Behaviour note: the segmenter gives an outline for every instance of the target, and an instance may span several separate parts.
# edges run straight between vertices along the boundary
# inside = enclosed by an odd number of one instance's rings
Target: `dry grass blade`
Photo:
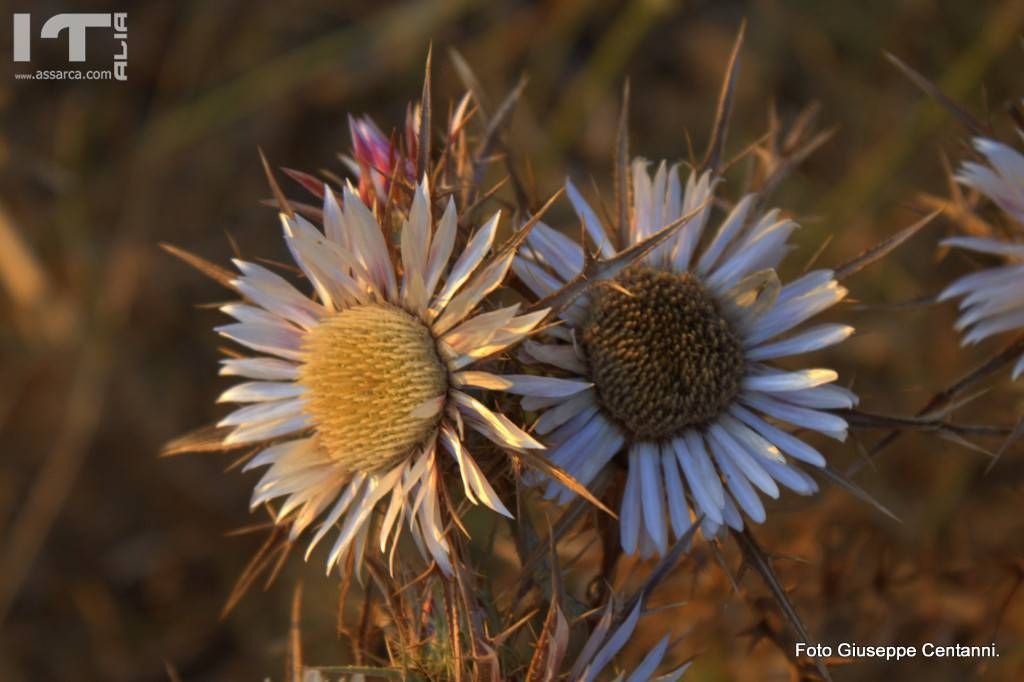
[[[876,262],[887,255],[916,234],[927,225],[936,217],[942,213],[941,209],[932,212],[917,222],[884,240],[847,262],[835,268],[835,279],[840,281],[858,272]]]
[[[811,638],[796,610],[778,579],[769,559],[748,528],[742,531],[732,531],[733,536],[742,550],[745,562],[754,568],[766,584],[780,608],[802,641],[809,643],[814,643]],[[831,682],[831,677],[825,665],[819,655],[814,657],[816,668],[824,680]]]
[[[529,310],[538,310],[546,307],[551,309],[549,317],[554,317],[591,286],[598,282],[614,278],[622,271],[666,241],[697,215],[701,213],[711,199],[710,195],[705,201],[686,214],[677,219],[646,239],[639,242],[620,252],[613,257],[605,260],[587,260],[581,273],[559,290],[545,297],[531,306]]]
[[[510,453],[515,457],[522,459],[525,464],[554,479],[613,518],[618,518],[614,512],[598,499],[585,487],[569,474],[542,455],[536,452],[527,450]]]
[[[428,48],[426,60],[421,102],[421,116],[420,120],[418,157],[417,164],[417,179],[421,178],[429,171],[431,138],[432,101],[431,96],[432,45],[432,44]]]
[[[746,20],[744,19],[741,23],[734,43],[721,88],[712,132],[705,158],[700,165],[698,171],[709,170],[716,173],[721,160],[733,105],[734,88],[739,65],[739,55],[745,38]]]
[[[984,135],[989,133],[988,126],[982,124],[943,93],[935,84],[894,55],[887,51],[882,51],[885,58],[896,67],[917,87],[944,107],[967,128],[975,135]]]
[[[205,259],[166,242],[162,242],[158,245],[168,253],[178,258],[228,289],[235,290],[232,280],[236,279],[233,273]]]
[[[218,452],[233,449],[232,446],[225,446],[223,442],[224,438],[231,430],[230,428],[207,425],[178,437],[166,443],[160,451],[159,456],[165,457],[188,453],[211,452]]]

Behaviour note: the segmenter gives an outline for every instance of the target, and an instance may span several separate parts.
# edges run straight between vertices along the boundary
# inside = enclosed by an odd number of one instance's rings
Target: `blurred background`
[[[965,131],[883,58],[889,50],[938,83],[951,98],[1011,139],[1007,106],[1021,95],[1023,2],[736,0],[353,2],[137,2],[117,7],[46,1],[6,3],[4,13],[32,12],[37,24],[57,12],[128,10],[128,81],[0,82],[0,680],[167,680],[283,680],[293,585],[305,583],[302,627],[307,660],[327,665],[348,660],[335,635],[337,584],[294,556],[268,591],[254,590],[223,620],[220,613],[234,581],[264,538],[227,533],[265,519],[246,510],[255,474],[223,473],[232,456],[212,454],[157,459],[162,443],[224,414],[213,402],[226,383],[216,377],[219,314],[200,305],[226,299],[223,289],[157,248],[163,240],[225,264],[233,238],[247,255],[286,259],[274,213],[258,203],[268,194],[256,147],[276,166],[344,172],[336,154],[350,149],[346,115],[368,113],[388,132],[419,93],[428,42],[435,46],[435,102],[440,112],[462,92],[447,51],[457,47],[496,101],[526,72],[530,79],[508,138],[521,157],[530,159],[538,195],[554,192],[567,174],[608,187],[622,80],[632,81],[631,142],[635,154],[683,160],[706,143],[729,50],[742,19],[748,20],[727,157],[765,133],[772,105],[785,125],[810,103],[820,102],[819,125],[837,132],[773,197],[803,223],[792,268],[799,270],[823,243],[822,265],[842,262],[921,217],[920,193],[949,196],[943,154],[955,163],[965,155]],[[823,642],[999,644],[999,659],[919,659],[899,664],[832,661],[835,680],[1024,680],[1024,514],[1024,452],[1013,450],[986,476],[987,456],[927,434],[909,434],[858,475],[856,480],[903,519],[897,524],[835,487],[810,500],[783,496],[757,534],[812,634]],[[972,265],[959,255],[937,259],[935,242],[954,226],[942,218],[891,257],[848,282],[857,305],[839,312],[859,333],[824,360],[857,388],[867,411],[908,415],[1001,345],[998,341],[962,352],[953,333],[950,306],[894,306],[933,294]],[[642,623],[651,643],[670,625],[689,634],[672,648],[675,661],[701,653],[686,680],[796,679],[777,638],[788,631],[760,580],[747,572],[737,593],[706,550],[698,549],[653,601],[688,603]],[[962,418],[1012,425],[1023,398],[1004,376]],[[60,69],[66,42],[35,41],[32,60]],[[841,470],[858,459],[855,447],[828,449]],[[109,52],[97,38],[89,52],[102,66]],[[732,198],[742,191],[741,173],[723,187]],[[11,55],[11,35],[2,29],[0,55]],[[733,546],[724,558],[735,569],[740,559]],[[567,204],[552,215],[571,222]],[[868,446],[882,433],[858,434]]]

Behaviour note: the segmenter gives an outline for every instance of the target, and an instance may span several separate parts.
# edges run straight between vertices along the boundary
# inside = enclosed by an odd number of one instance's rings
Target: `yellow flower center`
[[[391,305],[369,304],[346,309],[326,318],[306,336],[303,348],[305,361],[300,370],[300,381],[304,386],[307,409],[314,419],[320,443],[331,456],[350,470],[369,473],[393,467],[427,439],[436,427],[440,411],[431,407],[432,401],[444,395],[448,386],[447,370],[439,356],[433,336],[422,322],[405,311]]]

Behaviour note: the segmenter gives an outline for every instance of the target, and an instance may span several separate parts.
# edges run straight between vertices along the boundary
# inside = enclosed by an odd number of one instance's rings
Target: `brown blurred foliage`
[[[728,150],[734,154],[765,130],[770,105],[788,122],[809,102],[820,101],[822,122],[838,133],[788,180],[774,199],[802,220],[800,262],[827,242],[820,262],[839,263],[918,218],[917,194],[948,195],[942,157],[962,158],[966,132],[883,59],[883,50],[895,53],[1006,135],[1005,106],[1024,94],[1020,68],[1024,5],[1016,0],[971,3],[943,0],[690,2],[586,0],[410,3],[299,2],[141,2],[130,5],[128,82],[31,82],[0,79],[0,680],[165,680],[171,669],[184,680],[284,679],[293,586],[304,580],[303,634],[305,658],[323,664],[346,662],[350,653],[336,639],[337,584],[295,556],[267,592],[254,591],[222,621],[219,614],[234,580],[261,541],[260,534],[226,537],[227,532],[265,520],[246,511],[254,475],[223,474],[230,460],[214,455],[157,460],[156,453],[169,438],[218,417],[216,312],[196,305],[223,300],[224,291],[156,248],[166,240],[221,263],[233,255],[229,235],[247,255],[285,258],[274,214],[257,202],[268,195],[256,145],[277,165],[342,172],[336,153],[349,149],[346,113],[370,113],[388,130],[418,95],[426,45],[435,45],[435,103],[461,94],[445,48],[457,46],[495,99],[526,73],[530,79],[509,138],[543,196],[557,190],[567,172],[609,186],[621,81],[632,82],[631,149],[647,157],[683,158],[706,143],[723,66],[741,18],[749,20]],[[812,634],[822,641],[1000,643],[998,660],[832,661],[835,680],[1024,680],[1024,541],[1024,452],[1012,449],[988,476],[986,456],[922,433],[903,437],[856,479],[903,520],[898,524],[832,486],[810,500],[784,495],[757,534]],[[959,350],[949,306],[894,306],[933,294],[972,265],[959,256],[937,260],[935,239],[952,225],[940,220],[906,247],[849,282],[857,304],[840,311],[859,328],[854,338],[826,357],[875,413],[909,414],[999,346]],[[701,653],[686,680],[794,680],[790,630],[757,575],[743,571],[737,593],[705,544],[700,543],[650,605],[688,602],[644,620],[635,650],[643,651],[670,626],[688,633],[672,652],[676,660]],[[1021,410],[1022,393],[1003,380],[966,410],[975,418],[1008,425]],[[7,11],[85,11],[74,3],[26,3]],[[827,449],[841,470],[861,456],[852,445]],[[37,47],[38,60],[60,64],[63,44]],[[735,572],[741,556],[731,543],[722,561]],[[620,570],[624,584],[644,572]],[[867,446],[882,433],[860,433]],[[4,32],[0,55],[11,54]]]

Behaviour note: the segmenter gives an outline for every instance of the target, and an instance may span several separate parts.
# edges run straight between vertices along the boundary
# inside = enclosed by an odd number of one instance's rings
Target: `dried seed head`
[[[658,440],[673,437],[688,428],[704,424],[719,414],[736,395],[745,368],[743,349],[715,302],[694,276],[638,267],[627,270],[612,284],[596,288],[589,316],[582,329],[582,345],[601,406],[636,440]]]
[[[393,467],[436,428],[439,412],[422,409],[427,402],[444,394],[448,387],[447,371],[438,354],[433,336],[421,321],[397,307],[381,304],[369,304],[346,309],[326,318],[307,335],[303,348],[305,361],[300,370],[300,381],[305,387],[307,409],[314,419],[319,440],[328,453],[350,470],[368,473]]]

